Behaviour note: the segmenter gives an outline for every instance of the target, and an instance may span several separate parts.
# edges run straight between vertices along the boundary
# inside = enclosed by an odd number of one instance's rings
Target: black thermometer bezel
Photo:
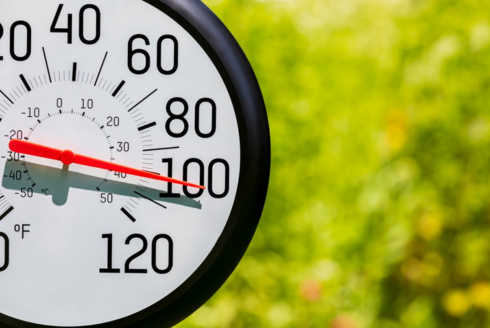
[[[146,309],[115,321],[83,327],[155,327],[162,328],[174,326],[198,309],[219,289],[235,269],[249,245],[259,222],[265,202],[269,180],[271,156],[270,136],[267,115],[261,91],[251,65],[235,39],[222,22],[200,0],[141,0],[162,11],[184,28],[202,47],[215,65],[224,81],[233,103],[237,119],[240,139],[241,155],[239,181],[236,195],[230,216],[222,233],[211,252],[195,272],[182,284],[171,293]],[[30,323],[0,314],[0,322],[3,326],[24,327],[53,327]],[[120,5],[114,2],[114,6]]]

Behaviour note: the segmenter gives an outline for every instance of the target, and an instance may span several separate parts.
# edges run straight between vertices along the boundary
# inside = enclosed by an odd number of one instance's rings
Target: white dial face
[[[26,322],[56,326],[79,326],[99,324],[120,319],[136,313],[158,302],[184,283],[206,259],[223,231],[229,217],[236,195],[240,166],[240,141],[234,107],[224,82],[212,61],[194,38],[167,15],[142,0],[92,1],[71,0],[61,5],[59,0],[0,0],[0,152],[3,174],[0,198],[0,313]],[[62,150],[204,186],[206,190],[74,163],[68,165],[36,155],[11,152],[9,142],[16,139]]]

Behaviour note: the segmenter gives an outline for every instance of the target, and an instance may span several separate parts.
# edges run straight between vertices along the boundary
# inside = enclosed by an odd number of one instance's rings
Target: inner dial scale
[[[213,249],[227,222],[236,196],[240,166],[240,142],[237,119],[230,95],[218,70],[198,42],[171,18],[145,1],[133,0],[118,0],[117,14],[112,14],[114,3],[106,1],[94,1],[90,4],[77,0],[64,4],[51,0],[35,3],[39,10],[25,11],[34,1],[22,0],[1,0],[0,20],[0,151],[3,174],[0,195],[0,314],[22,321],[47,326],[78,326],[95,325],[122,319],[150,307],[175,291],[197,270]]]
[[[85,120],[73,125],[80,127],[82,131],[87,131],[92,130],[95,136],[98,132],[107,142],[106,147],[108,156],[103,156],[111,161],[115,161],[114,154],[115,147],[111,142],[111,137],[104,129],[105,126],[95,120],[95,117],[87,116],[86,112],[64,111],[60,109],[58,112],[50,113],[46,116],[38,120],[34,126],[29,128],[29,132],[25,140],[29,140],[46,139],[50,131],[56,131],[52,139],[56,140],[59,131],[56,127],[60,125],[65,125],[65,121],[74,117],[59,117],[63,115],[73,115],[77,118],[83,117]],[[23,154],[19,153],[19,157],[22,161],[21,166],[24,166],[24,172],[26,180],[32,182],[31,187],[34,192],[46,195],[53,194],[53,202],[59,205],[63,205],[67,200],[68,193],[69,189],[64,188],[64,196],[60,192],[54,189],[56,186],[49,186],[51,181],[57,181],[56,177],[49,174],[49,167],[50,161],[44,161],[46,168],[32,163],[35,159],[30,159],[31,156]],[[106,171],[104,178],[92,187],[100,191],[103,184],[108,182],[110,171]],[[20,185],[29,185],[23,181],[16,184]],[[36,132],[44,137],[36,137]],[[84,126],[86,124],[94,125],[92,127]],[[15,169],[15,165],[12,165],[12,169]],[[22,169],[22,167],[17,167],[17,169]],[[38,181],[42,179],[42,184]],[[70,171],[66,170],[68,175]],[[103,149],[99,152],[102,153]],[[16,182],[15,180],[10,182]]]

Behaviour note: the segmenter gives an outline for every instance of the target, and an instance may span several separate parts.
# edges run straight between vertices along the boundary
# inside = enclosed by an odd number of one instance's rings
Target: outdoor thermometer
[[[270,140],[265,106],[253,71],[237,43],[217,17],[198,0],[69,0],[0,0],[0,160],[2,171],[0,196],[0,327],[120,327],[130,325],[141,327],[170,327],[182,320],[207,301],[221,286],[237,265],[249,244],[259,221],[266,195],[270,168]]]

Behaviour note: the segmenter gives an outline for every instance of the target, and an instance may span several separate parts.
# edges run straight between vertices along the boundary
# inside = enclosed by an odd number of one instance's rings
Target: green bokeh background
[[[250,247],[237,269],[223,287],[208,303],[177,327],[182,328],[213,327],[272,327],[389,328],[490,327],[490,224],[489,184],[490,122],[490,3],[485,1],[421,0],[205,0],[237,38],[255,69],[267,104],[272,140],[272,167],[269,193],[261,223]]]

